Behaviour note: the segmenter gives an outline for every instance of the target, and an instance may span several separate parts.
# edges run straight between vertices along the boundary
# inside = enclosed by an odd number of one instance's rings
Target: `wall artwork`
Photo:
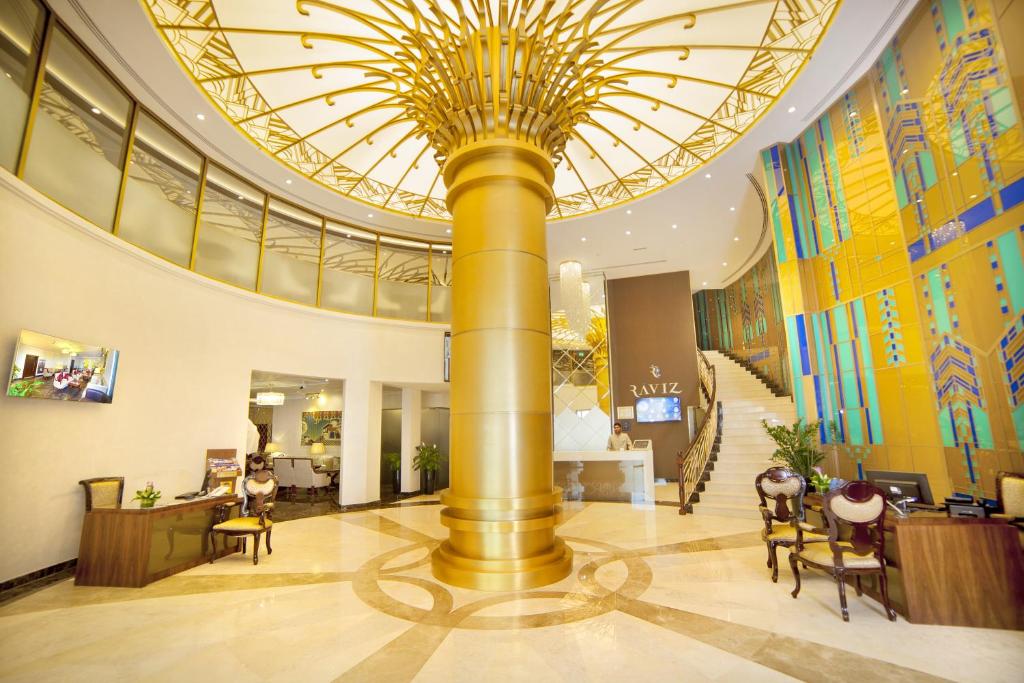
[[[311,411],[302,413],[301,426],[301,445],[307,446],[320,441],[326,445],[335,444],[340,444],[341,440],[342,411]]]

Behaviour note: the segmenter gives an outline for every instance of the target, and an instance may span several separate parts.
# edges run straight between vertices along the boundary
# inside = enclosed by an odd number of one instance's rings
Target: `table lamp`
[[[321,442],[315,442],[311,444],[310,453],[312,455],[326,455],[326,450],[325,445]]]
[[[280,444],[273,441],[271,441],[265,444],[264,453],[271,454],[281,452],[282,448]]]

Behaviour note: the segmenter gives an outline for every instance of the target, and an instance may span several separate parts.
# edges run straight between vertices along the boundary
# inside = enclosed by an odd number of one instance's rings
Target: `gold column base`
[[[442,524],[450,529],[450,540],[444,542],[431,554],[432,574],[443,582],[460,587],[489,591],[516,591],[547,585],[567,577],[572,572],[573,552],[562,539],[554,536],[554,528],[561,520],[562,488],[555,487],[551,494],[515,499],[462,499],[446,491],[441,494],[441,503],[448,506],[441,514]],[[452,546],[453,541],[461,548],[479,548],[478,556],[467,556]]]

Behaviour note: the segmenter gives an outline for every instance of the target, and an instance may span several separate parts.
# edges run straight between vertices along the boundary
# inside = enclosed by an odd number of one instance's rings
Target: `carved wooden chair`
[[[101,477],[82,480],[78,483],[85,489],[85,511],[89,512],[94,508],[120,508],[123,500],[124,486],[124,477]]]
[[[897,617],[889,601],[884,550],[884,525],[886,509],[886,497],[882,490],[866,481],[853,481],[825,495],[823,509],[829,526],[827,544],[819,543],[806,547],[803,526],[797,526],[796,546],[791,550],[789,560],[795,580],[794,599],[798,596],[801,586],[798,562],[830,573],[837,582],[843,621],[850,621],[845,590],[846,575],[854,576],[857,596],[862,595],[861,576],[865,574],[878,574],[880,591],[887,616],[893,622]],[[840,528],[852,528],[849,541],[839,541]]]
[[[242,553],[246,553],[247,537],[254,536],[253,565],[258,564],[258,552],[260,540],[265,531],[267,553],[272,554],[271,539],[273,523],[271,517],[279,482],[272,472],[262,469],[255,472],[244,480],[242,487],[243,501],[240,517],[228,519],[229,510],[237,503],[218,506],[214,513],[214,522],[209,532],[210,538],[210,563],[213,563],[216,556],[216,534],[225,535],[225,546],[227,538],[242,538]]]
[[[778,573],[777,546],[789,548],[796,544],[797,524],[804,524],[803,499],[806,488],[806,482],[802,476],[785,467],[772,467],[755,477],[755,485],[760,501],[759,507],[765,526],[761,536],[767,547],[768,553],[768,566],[772,571],[772,581],[777,583]],[[827,536],[812,531],[813,527],[805,525],[804,543],[827,541]]]

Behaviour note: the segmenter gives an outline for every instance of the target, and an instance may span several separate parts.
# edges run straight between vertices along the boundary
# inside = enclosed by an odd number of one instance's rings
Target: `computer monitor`
[[[891,471],[865,471],[865,476],[868,481],[882,489],[890,499],[894,499],[911,497],[918,503],[925,505],[935,505],[926,474],[922,473],[895,472]]]

